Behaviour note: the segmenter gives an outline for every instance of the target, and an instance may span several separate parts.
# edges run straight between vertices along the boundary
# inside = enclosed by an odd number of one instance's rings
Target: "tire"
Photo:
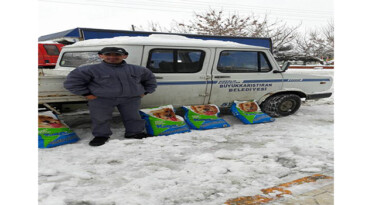
[[[268,98],[260,106],[263,112],[271,116],[272,117],[278,117],[287,116],[293,114],[299,109],[301,104],[301,100],[299,96],[294,94],[279,94]]]

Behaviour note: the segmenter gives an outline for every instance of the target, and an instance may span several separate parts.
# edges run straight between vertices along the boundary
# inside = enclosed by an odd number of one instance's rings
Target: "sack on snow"
[[[168,135],[187,132],[190,132],[190,129],[181,116],[175,115],[174,109],[172,105],[163,106],[154,108],[141,109],[140,112],[141,117],[146,121],[146,130],[149,135],[157,136],[160,135]]]
[[[276,120],[263,112],[262,113],[258,105],[254,100],[249,100],[251,101],[234,101],[234,102],[231,107],[231,111],[235,117],[236,117],[244,123],[247,124],[253,124],[267,122],[272,122]]]
[[[69,127],[59,120],[59,118],[50,111],[45,111],[47,112],[39,112],[38,115],[38,148],[49,148],[58,146],[66,144],[73,143],[79,140],[79,138]]]
[[[183,106],[185,113],[184,118],[191,129],[203,130],[217,128],[221,128],[230,127],[230,125],[223,119],[218,117],[220,112],[218,107],[217,106],[212,104],[211,104],[206,105]]]

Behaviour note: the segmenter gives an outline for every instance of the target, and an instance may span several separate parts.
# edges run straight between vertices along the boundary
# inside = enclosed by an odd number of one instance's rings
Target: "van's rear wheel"
[[[295,113],[299,108],[301,104],[301,100],[299,96],[294,94],[280,94],[267,98],[261,105],[261,107],[262,111],[266,113],[272,117],[276,117],[287,116]]]

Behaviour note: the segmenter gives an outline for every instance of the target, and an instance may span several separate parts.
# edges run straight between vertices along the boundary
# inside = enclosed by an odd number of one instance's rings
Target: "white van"
[[[153,107],[170,104],[179,107],[184,105],[215,104],[221,107],[229,107],[234,100],[256,100],[260,105],[263,111],[274,117],[286,116],[294,113],[300,108],[301,98],[309,99],[330,97],[332,93],[324,92],[331,88],[333,80],[331,77],[323,77],[307,75],[285,73],[288,64],[280,68],[268,48],[247,45],[231,42],[208,40],[193,39],[181,36],[171,35],[160,35],[154,34],[147,37],[119,37],[107,39],[97,39],[82,41],[69,46],[65,46],[62,50],[55,69],[42,72],[39,85],[39,103],[52,103],[86,101],[83,97],[73,95],[63,88],[63,82],[67,74],[73,69],[81,65],[101,62],[96,52],[105,47],[110,46],[121,47],[129,51],[128,63],[146,67],[154,73],[157,79],[158,86],[155,92],[144,97],[142,101],[142,108]]]

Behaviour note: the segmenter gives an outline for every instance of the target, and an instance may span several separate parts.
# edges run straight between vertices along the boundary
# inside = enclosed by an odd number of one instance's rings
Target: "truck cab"
[[[44,43],[38,43],[38,67],[41,68],[54,68],[58,59],[58,57],[62,48],[64,45],[63,44],[55,43],[51,42],[53,43],[42,42]]]

